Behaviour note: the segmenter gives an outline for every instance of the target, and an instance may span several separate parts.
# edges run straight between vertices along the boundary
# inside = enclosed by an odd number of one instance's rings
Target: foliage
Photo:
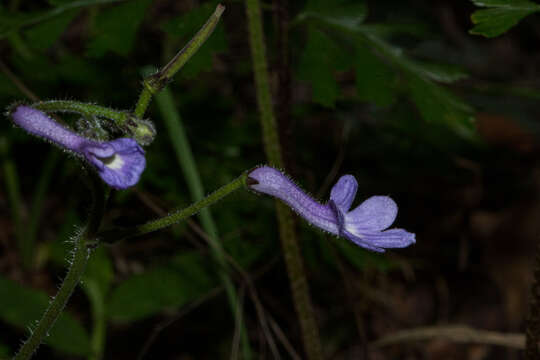
[[[480,7],[486,7],[489,9],[476,10],[471,16],[471,20],[475,25],[470,31],[471,34],[482,35],[489,38],[498,36],[506,32],[521,20],[527,16],[536,12],[540,11],[540,5],[528,0],[471,0],[474,4]]]

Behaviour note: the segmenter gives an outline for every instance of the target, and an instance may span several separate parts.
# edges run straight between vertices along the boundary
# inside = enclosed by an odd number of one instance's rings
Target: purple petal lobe
[[[357,191],[357,182],[353,176],[347,175],[341,177],[331,191],[330,199],[326,205],[321,204],[304,192],[282,173],[275,169],[267,166],[263,166],[249,172],[246,185],[254,191],[271,195],[282,200],[307,221],[312,224],[326,231],[346,238],[358,245],[366,249],[377,252],[384,252],[386,248],[402,248],[415,243],[415,235],[402,229],[393,229],[382,231],[390,226],[395,220],[398,209],[396,203],[390,198],[386,196],[373,196],[365,201],[352,211],[348,212]]]
[[[80,150],[92,165],[96,167],[101,178],[110,186],[117,189],[124,189],[134,185],[138,182],[141,174],[145,168],[146,163],[143,149],[139,146],[135,140],[128,138],[122,138],[107,142],[96,142],[88,140],[85,145]]]
[[[346,215],[347,228],[354,233],[358,233],[366,230],[371,231],[379,231],[388,228],[394,221],[397,215],[398,209],[397,205],[390,197],[384,196],[372,196],[366,200],[353,210]]]
[[[357,245],[369,250],[382,253],[385,252],[385,249],[381,247],[377,246],[368,240],[361,236],[357,236],[345,230],[344,229],[342,236],[343,236],[348,239],[355,243]]]
[[[333,187],[331,191],[330,198],[334,203],[344,211],[348,211],[355,197],[358,185],[356,179],[351,175],[343,175],[337,182]]]
[[[369,233],[364,235],[362,239],[377,247],[392,248],[403,248],[415,243],[415,234],[406,231],[402,229],[392,229],[381,232]]]

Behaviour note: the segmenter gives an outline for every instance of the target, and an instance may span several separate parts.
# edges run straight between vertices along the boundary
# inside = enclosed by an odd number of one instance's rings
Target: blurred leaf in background
[[[401,48],[392,44],[380,36],[381,28],[361,24],[365,10],[356,3],[344,3],[340,11],[330,12],[318,7],[308,5],[304,11],[297,16],[297,23],[307,22],[308,36],[312,31],[312,26],[317,26],[322,32],[333,35],[332,40],[326,42],[335,48],[341,44],[347,52],[356,51],[357,57],[347,57],[355,59],[356,79],[358,95],[362,100],[370,102],[378,106],[387,106],[395,102],[395,93],[403,93],[415,104],[423,119],[429,123],[443,123],[461,137],[475,141],[475,130],[473,124],[473,109],[448,90],[434,82],[451,83],[466,78],[466,74],[457,67],[419,61],[409,58]],[[332,105],[337,93],[335,82],[329,80],[333,78],[328,75],[329,69],[340,68],[338,64],[318,63],[312,61],[313,68],[310,72],[314,98],[318,93],[317,88],[329,89],[325,95],[330,99],[327,105]],[[320,53],[337,54],[336,50],[314,48],[308,40],[302,59],[321,58]],[[324,44],[324,36],[319,36],[318,43]],[[300,71],[307,67],[301,63]],[[352,14],[359,14],[355,18]]]
[[[108,315],[113,321],[124,322],[139,320],[169,308],[177,308],[203,295],[220,283],[212,274],[208,267],[208,263],[201,254],[194,252],[185,252],[168,260],[166,264],[152,268],[139,275],[135,275],[124,281],[113,290],[107,305]]]
[[[5,322],[23,329],[27,329],[27,327],[41,317],[49,301],[49,297],[44,293],[40,291],[28,288],[3,277],[0,277],[0,318]],[[55,349],[63,352],[67,354],[78,355],[87,355],[90,351],[90,343],[88,335],[78,320],[65,311],[59,318],[46,341],[46,343]]]
[[[111,51],[117,54],[125,57],[130,53],[135,43],[136,34],[139,26],[147,13],[147,9],[153,0],[131,0],[116,6],[100,11],[93,26],[94,38],[88,45],[87,55],[91,57],[102,57],[106,52]]]
[[[540,11],[540,5],[531,1],[525,0],[471,0],[475,5],[481,7],[488,7],[488,9],[476,10],[471,16],[471,20],[475,25],[470,31],[471,34],[482,35],[489,38],[495,37],[504,33],[517,24],[521,20],[532,13]]]

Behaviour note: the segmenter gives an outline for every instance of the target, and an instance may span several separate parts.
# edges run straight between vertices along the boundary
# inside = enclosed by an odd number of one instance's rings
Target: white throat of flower
[[[112,157],[107,159],[109,161],[104,161],[104,165],[113,170],[117,170],[122,168],[125,163],[123,158],[117,154],[114,154]]]

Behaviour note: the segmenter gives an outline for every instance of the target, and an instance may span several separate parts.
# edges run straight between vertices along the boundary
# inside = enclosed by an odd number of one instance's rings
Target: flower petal
[[[403,229],[392,229],[381,232],[364,234],[363,240],[377,247],[388,248],[403,248],[415,243],[415,234],[408,232]]]
[[[135,140],[128,138],[122,138],[103,143],[88,141],[86,146],[81,150],[90,163],[96,167],[101,178],[109,185],[114,188],[120,189],[124,189],[134,185],[139,181],[140,176],[144,169],[146,164],[144,154],[144,150],[139,146]]]
[[[379,252],[381,253],[385,252],[385,249],[377,246],[368,241],[366,241],[363,237],[357,236],[345,230],[342,232],[342,236],[343,236],[348,239],[355,243],[357,245],[372,251]]]
[[[354,176],[350,175],[343,175],[336,183],[331,190],[330,199],[332,201],[339,207],[344,211],[348,211],[351,206],[356,194],[358,184]]]
[[[397,215],[398,209],[397,205],[390,197],[384,196],[372,196],[366,200],[353,210],[346,214],[346,229],[357,235],[366,231],[379,231],[388,228],[394,221]]]

